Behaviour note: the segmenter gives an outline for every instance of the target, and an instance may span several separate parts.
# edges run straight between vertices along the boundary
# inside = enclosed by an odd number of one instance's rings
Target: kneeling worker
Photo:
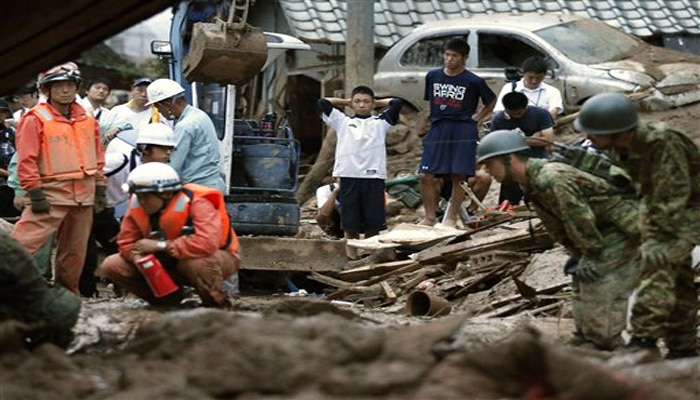
[[[491,175],[499,182],[517,182],[523,190],[552,238],[566,247],[573,255],[565,267],[565,272],[573,275],[572,284],[573,293],[572,311],[577,331],[575,339],[591,343],[600,349],[611,349],[623,343],[620,335],[626,324],[628,300],[639,279],[639,260],[636,255],[639,244],[639,202],[631,187],[621,187],[613,185],[613,181],[562,162],[553,162],[542,159],[530,158],[530,148],[521,134],[513,130],[501,130],[490,133],[482,139],[477,149],[478,162],[483,162]]]
[[[148,282],[137,266],[137,261],[148,255],[155,255],[177,286],[187,285],[195,288],[205,306],[229,306],[228,293],[223,288],[224,280],[238,271],[240,261],[237,254],[238,240],[227,215],[223,197],[220,191],[196,184],[182,184],[175,170],[165,163],[152,162],[137,167],[129,174],[128,185],[131,194],[127,212],[122,222],[118,239],[119,253],[108,257],[99,268],[98,275],[110,280],[152,304],[179,304],[186,294],[181,289],[162,297],[157,297],[151,289]]]

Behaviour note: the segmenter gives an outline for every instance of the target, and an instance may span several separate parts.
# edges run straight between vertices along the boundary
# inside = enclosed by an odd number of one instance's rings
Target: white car
[[[466,64],[468,69],[485,79],[496,94],[505,83],[504,67],[519,66],[526,58],[537,55],[546,59],[551,68],[545,81],[561,90],[565,106],[574,108],[593,95],[602,92],[613,91],[626,93],[650,90],[653,96],[646,98],[672,107],[700,101],[700,56],[652,46],[603,22],[567,14],[552,13],[536,14],[519,14],[476,15],[472,17],[431,22],[418,27],[410,34],[392,46],[380,61],[374,79],[377,96],[392,96],[402,98],[419,111],[427,111],[427,102],[423,100],[424,80],[427,71],[441,67],[444,43],[453,38],[463,38],[472,47]]]

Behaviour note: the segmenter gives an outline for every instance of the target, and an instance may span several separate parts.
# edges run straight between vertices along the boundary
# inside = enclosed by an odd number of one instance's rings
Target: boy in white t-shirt
[[[401,99],[386,99],[376,100],[372,89],[366,86],[358,86],[353,90],[349,99],[333,98],[323,98],[319,100],[323,122],[336,131],[337,137],[334,166],[332,175],[340,179],[340,189],[338,198],[342,206],[340,211],[342,228],[346,239],[358,239],[361,232],[367,238],[377,234],[386,227],[385,202],[384,194],[386,174],[386,135],[390,128],[397,123],[402,103]],[[352,117],[334,108],[334,106],[349,107],[355,112]],[[377,116],[371,114],[376,107],[385,107],[389,105],[389,109]],[[347,247],[347,256],[351,259],[357,258],[356,248]]]

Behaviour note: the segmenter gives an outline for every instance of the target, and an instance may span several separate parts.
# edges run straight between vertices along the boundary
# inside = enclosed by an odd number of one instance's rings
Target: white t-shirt
[[[110,112],[102,122],[106,129],[110,129],[126,123],[130,123],[134,129],[138,129],[151,122],[153,111],[152,106],[138,112],[133,110],[126,103],[113,107]]]
[[[363,178],[386,179],[386,134],[392,126],[385,119],[375,116],[371,116],[367,118],[358,118],[350,117],[334,108],[328,116],[322,112],[323,121],[337,132],[337,140],[334,167],[332,175],[336,177],[353,178]]]
[[[543,82],[535,89],[531,89],[525,88],[522,79],[516,84],[515,91],[520,92],[526,95],[529,101],[528,104],[531,106],[535,106],[550,110],[555,107],[559,109],[559,114],[562,114],[564,110],[561,92],[556,88]],[[497,102],[494,111],[501,111],[505,109],[502,102],[503,97],[508,93],[512,91],[512,87],[511,83],[507,83],[502,88],[499,94]]]
[[[123,186],[127,181],[128,176],[131,171],[131,155],[118,152],[105,153],[105,161],[104,172],[107,177],[107,203],[109,207],[114,207],[128,198],[128,194],[123,191]],[[140,157],[135,157],[136,166],[140,165]]]
[[[319,187],[316,191],[316,195],[317,207],[320,208],[327,202],[332,192],[335,188],[339,187],[339,183],[332,183]],[[336,198],[335,205],[336,209],[339,207],[339,203]]]

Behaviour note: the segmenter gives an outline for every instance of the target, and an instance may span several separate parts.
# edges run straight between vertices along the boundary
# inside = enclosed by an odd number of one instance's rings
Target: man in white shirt
[[[98,122],[102,129],[103,125],[103,121],[107,120],[107,115],[110,110],[103,106],[111,92],[111,83],[108,78],[99,77],[87,81],[85,96],[79,103],[85,108],[86,112],[94,117]]]
[[[548,70],[548,66],[545,60],[537,56],[532,56],[525,60],[521,67],[522,79],[516,83],[514,89],[512,84],[507,83],[500,91],[494,112],[503,111],[504,107],[502,100],[505,95],[512,91],[521,92],[527,96],[529,106],[534,106],[543,108],[549,111],[551,116],[555,121],[564,111],[562,96],[560,90],[543,82]]]
[[[106,129],[104,137],[105,146],[117,136],[121,137],[133,147],[139,129],[144,127],[150,123],[164,122],[172,127],[172,123],[166,120],[150,105],[145,105],[148,101],[146,90],[147,86],[154,80],[145,77],[134,80],[131,91],[130,100],[126,103],[113,107],[105,119],[100,125],[104,125]],[[129,131],[130,135],[128,138],[125,131]]]

